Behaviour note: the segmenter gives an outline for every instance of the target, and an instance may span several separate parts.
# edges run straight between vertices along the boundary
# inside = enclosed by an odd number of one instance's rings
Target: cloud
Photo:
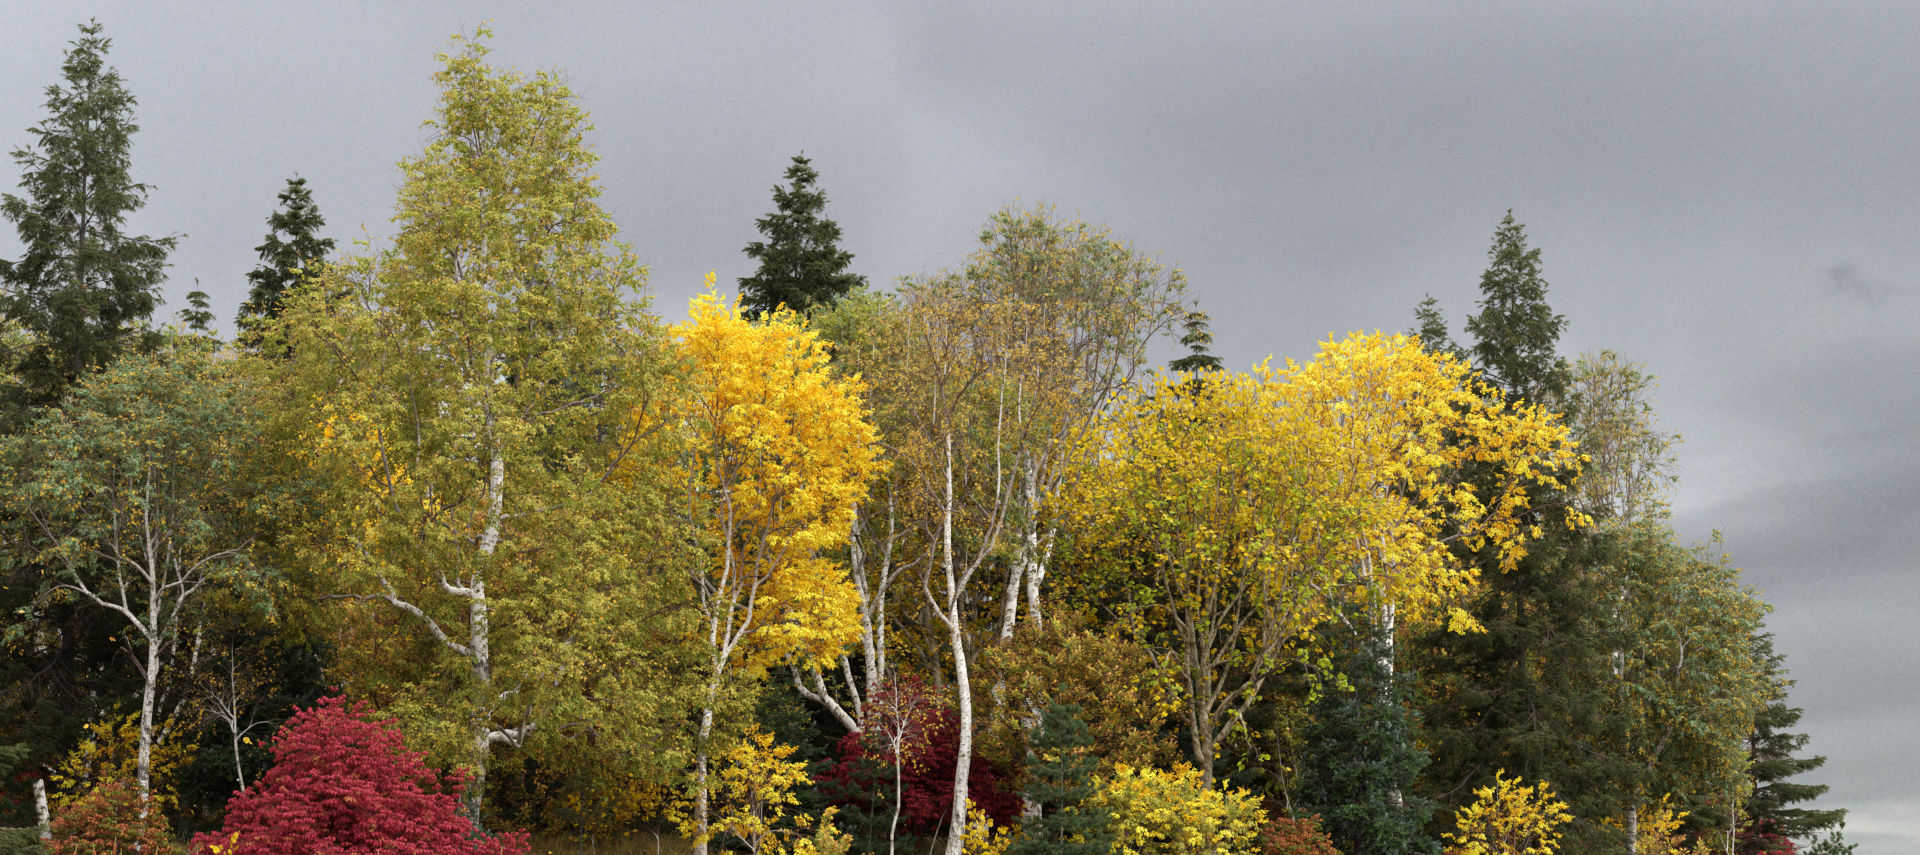
[[[1847,299],[1860,301],[1871,307],[1885,307],[1891,299],[1907,297],[1912,292],[1908,289],[1863,276],[1854,263],[1840,262],[1829,267],[1824,273],[1823,280],[1826,292]]]

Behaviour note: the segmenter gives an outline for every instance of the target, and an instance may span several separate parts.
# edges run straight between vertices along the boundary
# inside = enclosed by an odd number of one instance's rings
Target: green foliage
[[[47,855],[47,846],[41,841],[37,827],[0,827],[0,855]]]
[[[1188,349],[1188,353],[1169,362],[1169,368],[1174,371],[1191,373],[1205,371],[1217,371],[1224,367],[1219,357],[1208,352],[1214,338],[1208,328],[1210,319],[1206,312],[1195,309],[1187,312],[1183,325],[1184,333],[1178,343]]]
[[[1437,300],[1428,294],[1415,310],[1415,327],[1407,333],[1419,338],[1423,347],[1431,353],[1438,355],[1443,354],[1459,357],[1464,356],[1460,348],[1452,339]]]
[[[1568,369],[1556,351],[1558,338],[1566,323],[1563,316],[1553,313],[1545,300],[1547,284],[1540,274],[1540,250],[1527,248],[1524,227],[1515,221],[1510,210],[1496,231],[1489,255],[1490,263],[1481,280],[1480,312],[1467,320],[1464,329],[1476,339],[1472,351],[1475,365],[1512,397],[1534,404],[1558,401],[1568,385]],[[1427,334],[1428,319],[1421,316],[1423,340]]]
[[[123,234],[126,218],[144,205],[148,187],[129,178],[134,98],[105,59],[111,44],[96,21],[83,25],[62,66],[63,83],[47,88],[47,118],[30,130],[37,142],[12,153],[21,168],[24,196],[0,196],[0,214],[14,224],[26,252],[18,261],[0,260],[0,309],[32,334],[33,341],[18,365],[26,381],[25,404],[39,406],[55,402],[65,389],[127,348],[151,340],[140,324],[152,315],[167,257],[176,240]]]
[[[1302,777],[1301,798],[1307,810],[1319,813],[1328,836],[1345,851],[1397,855],[1438,852],[1438,843],[1423,832],[1437,805],[1415,793],[1416,776],[1428,764],[1426,753],[1415,742],[1414,722],[1404,704],[1403,681],[1388,671],[1383,658],[1390,655],[1377,638],[1368,638],[1341,657],[1341,671],[1349,688],[1336,685],[1322,686],[1311,724],[1306,728],[1307,768]]]
[[[1810,735],[1788,731],[1799,722],[1803,710],[1786,705],[1786,691],[1792,682],[1785,679],[1784,655],[1773,652],[1771,633],[1761,633],[1754,638],[1755,653],[1764,662],[1769,678],[1779,691],[1754,718],[1753,730],[1746,740],[1749,763],[1746,771],[1753,784],[1753,792],[1743,807],[1750,824],[1788,837],[1802,838],[1843,823],[1846,809],[1817,810],[1787,806],[1814,800],[1828,791],[1828,785],[1796,783],[1788,779],[1824,766],[1825,756],[1797,757],[1809,741]]]
[[[749,243],[744,252],[760,264],[755,274],[739,279],[742,308],[749,319],[756,319],[783,305],[803,315],[831,306],[850,291],[865,285],[865,278],[847,271],[853,256],[838,247],[842,232],[838,224],[823,216],[827,196],[814,185],[819,176],[807,157],[797,154],[784,175],[790,184],[772,188],[777,211],[759,219],[756,224],[766,240]]]
[[[294,289],[267,337],[292,355],[253,363],[275,395],[274,441],[295,467],[289,476],[316,490],[282,541],[310,591],[343,600],[334,627],[343,673],[400,719],[436,762],[459,764],[483,776],[494,750],[560,751],[562,741],[587,740],[639,780],[663,780],[679,770],[686,745],[680,735],[693,680],[688,579],[702,558],[694,537],[668,513],[677,427],[660,416],[671,366],[661,330],[641,299],[645,273],[599,205],[587,118],[557,74],[501,71],[486,64],[485,32],[442,57],[440,104],[425,151],[403,162],[393,248],[326,265],[312,285]],[[476,803],[486,787],[477,779],[468,794]]]
[[[1012,843],[1007,855],[1104,855],[1113,843],[1108,817],[1088,808],[1084,803],[1097,792],[1095,773],[1098,763],[1091,751],[1093,742],[1078,705],[1055,703],[1046,709],[1030,740],[1032,756],[1027,765],[1027,796],[1042,807],[1042,816],[1022,823],[1020,837]]]
[[[257,347],[263,330],[281,314],[286,293],[315,272],[334,247],[334,239],[318,237],[317,232],[325,224],[304,178],[290,178],[278,199],[281,208],[268,217],[269,231],[263,243],[257,247],[260,264],[246,276],[252,288],[236,317],[240,341],[249,347]]]

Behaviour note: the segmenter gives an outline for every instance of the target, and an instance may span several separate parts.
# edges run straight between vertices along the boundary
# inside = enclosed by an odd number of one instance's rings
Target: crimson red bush
[[[921,734],[921,745],[907,753],[910,762],[902,771],[903,792],[901,817],[902,831],[918,835],[933,834],[947,820],[953,799],[953,782],[958,744],[958,716],[952,709],[932,713]],[[883,814],[878,797],[890,800],[893,790],[892,759],[887,751],[854,732],[842,738],[838,747],[839,761],[820,776],[821,785],[832,803]],[[1018,796],[1003,790],[999,772],[975,752],[969,766],[969,801],[994,819],[996,825],[1008,826],[1016,822],[1021,806]]]
[[[344,855],[348,853],[381,853],[385,855],[529,855],[530,845],[525,832],[491,837],[477,834],[471,821],[457,812],[465,778],[457,774],[442,777],[425,766],[422,752],[409,751],[391,721],[373,721],[366,703],[349,706],[344,698],[332,697],[294,715],[276,734],[271,749],[275,761],[257,784],[229,800],[223,831],[196,835],[191,849],[198,854],[217,844],[225,855]],[[232,848],[225,848],[235,832],[239,835]]]

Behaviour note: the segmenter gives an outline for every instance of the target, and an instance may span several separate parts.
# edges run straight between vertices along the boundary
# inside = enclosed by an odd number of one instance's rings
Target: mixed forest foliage
[[[1787,779],[1813,770],[1758,598],[1724,557],[1677,540],[1664,509],[1677,439],[1659,428],[1645,370],[1610,352],[1563,358],[1540,253],[1510,213],[1495,231],[1479,302],[1458,344],[1435,301],[1419,304],[1410,335],[1358,332],[1324,341],[1311,361],[1227,371],[1208,351],[1207,317],[1181,273],[1106,231],[1037,206],[992,213],[967,259],[875,289],[852,272],[810,160],[795,156],[737,299],[708,286],[676,324],[656,315],[642,267],[601,205],[588,118],[559,76],[490,66],[486,31],[452,41],[423,151],[402,161],[392,240],[335,252],[312,187],[294,178],[278,198],[231,344],[212,336],[202,303],[171,327],[152,320],[172,241],[122,233],[151,189],[130,178],[134,99],[110,67],[100,25],[85,25],[17,162],[22,192],[0,205],[27,250],[0,265],[0,806],[4,848],[81,852],[184,846],[214,855],[317,851],[528,852],[526,832],[589,839],[647,832],[684,835],[696,852],[1273,853],[1791,852],[1844,813],[1800,807],[1825,787]],[[1168,369],[1148,361],[1155,340],[1186,348]]]

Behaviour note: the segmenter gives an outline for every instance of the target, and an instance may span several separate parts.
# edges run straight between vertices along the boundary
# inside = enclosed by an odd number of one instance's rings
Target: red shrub
[[[334,696],[296,714],[276,735],[271,749],[275,763],[255,786],[230,800],[222,832],[196,835],[192,850],[202,853],[217,844],[225,855],[341,855],[351,852],[390,855],[528,855],[530,847],[525,833],[478,837],[470,820],[457,812],[464,779],[456,773],[444,780],[423,764],[423,753],[406,751],[401,734],[387,721],[372,721],[365,703],[348,706],[344,699]],[[225,847],[235,832],[239,836],[231,850]]]
[[[172,843],[167,823],[157,810],[150,810],[145,820],[140,819],[141,801],[136,783],[123,779],[114,779],[103,782],[58,813],[52,822],[50,848],[51,855],[125,855],[136,851],[164,853]]]
[[[1340,855],[1331,840],[1319,827],[1319,815],[1313,815],[1303,819],[1294,819],[1286,817],[1273,817],[1261,831],[1260,840],[1263,855]]]
[[[931,834],[947,821],[953,798],[953,781],[958,744],[958,716],[953,710],[942,710],[927,724],[921,750],[908,753],[909,762],[902,772],[903,795],[901,817],[903,831],[919,835]],[[862,739],[862,734],[849,733],[840,740],[838,763],[821,775],[821,782],[839,805],[855,804],[868,811],[879,807],[874,795],[891,799],[893,786],[891,760],[885,750]],[[1021,808],[1018,797],[1003,790],[998,772],[976,752],[969,767],[969,801],[992,817],[997,826],[1014,824]]]

